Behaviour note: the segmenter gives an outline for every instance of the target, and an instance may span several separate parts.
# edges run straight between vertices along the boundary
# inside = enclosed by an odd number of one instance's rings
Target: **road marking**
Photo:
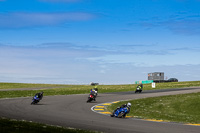
[[[145,119],[143,120],[150,121],[159,122],[163,122],[163,120],[150,119]]]
[[[111,102],[113,103],[117,103],[121,101],[114,101],[116,102]]]
[[[113,113],[111,112],[100,112],[105,109],[96,109],[96,107],[99,108],[105,108],[105,106],[112,105],[110,104],[121,102],[119,101],[113,101],[115,102],[108,103],[104,103],[96,105],[91,108],[91,110],[97,113],[108,115]],[[163,120],[149,119],[139,119],[142,120],[154,122],[169,122],[169,123],[172,121]],[[196,126],[200,126],[200,124],[195,124],[189,123],[187,124],[182,124],[185,125]],[[126,118],[134,118],[134,116],[126,116]],[[136,117],[135,117],[136,119],[138,118]]]
[[[105,104],[101,104],[104,105],[111,105],[113,103],[103,103]]]
[[[98,113],[107,114],[111,114],[111,112],[100,112]]]
[[[105,110],[103,109],[93,109],[96,110]]]
[[[188,123],[190,124],[185,124],[188,125],[199,126],[200,126],[200,124],[194,124]]]
[[[95,108],[104,108],[104,106],[95,106]]]

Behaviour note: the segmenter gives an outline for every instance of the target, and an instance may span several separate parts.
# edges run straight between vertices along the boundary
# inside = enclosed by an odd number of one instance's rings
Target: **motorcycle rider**
[[[139,91],[140,92],[142,92],[143,86],[142,82],[141,84],[139,84],[136,88],[136,89],[135,93]]]
[[[131,104],[129,101],[128,103],[121,106],[120,108],[123,108],[127,107],[128,109],[128,114],[130,112]]]
[[[39,98],[40,101],[43,97],[43,91],[39,93],[37,93],[34,95],[38,98]]]
[[[143,84],[142,83],[138,85],[137,88],[139,88],[141,91],[143,88]]]
[[[95,91],[98,91],[98,89],[96,85],[94,88]]]
[[[92,91],[96,91],[97,94],[98,90],[97,86],[96,86],[92,89],[90,90]]]
[[[131,103],[129,102],[126,104],[121,105],[121,108],[128,107],[130,108],[131,107]]]
[[[128,102],[127,106],[128,110],[128,114],[130,111],[131,105],[132,104]]]
[[[141,82],[140,86],[142,90],[143,88],[143,84]]]
[[[92,90],[91,88],[91,92],[94,93],[92,91],[94,91],[95,98],[98,94],[96,93],[98,93],[98,89],[96,85]]]

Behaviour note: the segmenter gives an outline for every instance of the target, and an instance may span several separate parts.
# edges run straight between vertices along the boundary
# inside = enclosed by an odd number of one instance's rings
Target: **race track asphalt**
[[[109,93],[99,94],[95,102],[87,103],[86,102],[88,94],[73,95],[51,96],[44,96],[41,102],[37,105],[31,105],[32,97],[18,98],[4,99],[0,99],[0,117],[12,118],[13,119],[24,120],[38,122],[53,125],[83,129],[105,132],[112,133],[122,133],[120,132],[131,133],[200,133],[200,126],[196,126],[186,125],[180,123],[166,122],[154,122],[131,118],[119,119],[121,118],[113,118],[108,116],[93,112],[91,109],[93,106],[102,103],[111,102],[121,100],[132,99],[136,99],[148,97],[154,97],[159,96],[180,94],[196,92],[200,92],[200,87],[195,87],[193,88],[173,89],[146,91],[140,94],[136,94],[133,92]]]

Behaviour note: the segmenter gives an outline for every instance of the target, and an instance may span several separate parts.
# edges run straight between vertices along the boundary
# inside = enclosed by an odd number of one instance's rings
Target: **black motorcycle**
[[[135,91],[135,93],[139,92],[140,94],[142,92],[143,86],[141,83],[140,85],[138,85]]]
[[[140,94],[142,91],[142,89],[138,87],[137,86],[135,93],[139,92]]]
[[[90,94],[88,98],[87,102],[91,102],[92,100],[96,101],[95,96],[91,94]]]

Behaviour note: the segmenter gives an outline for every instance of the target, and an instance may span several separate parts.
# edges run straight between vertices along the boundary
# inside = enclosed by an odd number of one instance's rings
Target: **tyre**
[[[91,102],[91,98],[88,98],[87,103],[90,102]]]
[[[112,117],[114,117],[114,114],[109,115]]]
[[[114,115],[117,109],[113,111],[112,114],[109,115],[112,117],[116,116]]]
[[[126,117],[126,113],[123,113],[125,114],[121,117],[125,118]]]
[[[122,118],[124,114],[124,112],[120,112],[118,116],[118,118]]]

